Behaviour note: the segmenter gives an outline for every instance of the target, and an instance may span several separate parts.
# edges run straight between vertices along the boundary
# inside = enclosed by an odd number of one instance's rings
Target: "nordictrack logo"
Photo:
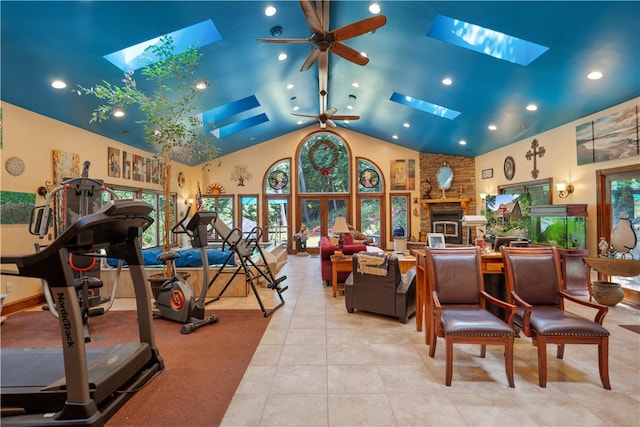
[[[57,302],[59,314],[63,327],[66,345],[70,348],[74,347],[76,343],[73,338],[72,333],[72,324],[69,318],[69,313],[66,308],[66,301],[65,297],[63,293],[57,293]]]

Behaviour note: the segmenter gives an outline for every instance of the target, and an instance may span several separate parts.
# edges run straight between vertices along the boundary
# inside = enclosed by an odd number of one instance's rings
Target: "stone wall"
[[[421,153],[420,156],[420,190],[421,198],[426,198],[425,192],[429,189],[428,179],[431,187],[430,198],[434,199],[438,199],[442,197],[442,192],[438,186],[436,174],[445,161],[452,168],[454,175],[454,179],[451,189],[447,190],[445,194],[446,198],[470,198],[467,213],[471,215],[476,214],[476,194],[475,171],[475,159],[471,157],[454,156],[437,154]],[[420,210],[420,230],[423,234],[431,232],[431,226],[429,217],[427,217],[425,208],[421,203]],[[438,205],[437,209],[460,209],[460,203],[443,203],[442,205]],[[474,228],[472,230],[472,239],[475,238]],[[463,235],[466,236],[466,229]],[[435,209],[434,204],[431,209]]]

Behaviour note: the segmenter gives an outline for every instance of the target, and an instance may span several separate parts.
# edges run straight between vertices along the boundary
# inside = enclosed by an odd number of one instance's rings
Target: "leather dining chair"
[[[446,369],[445,382],[447,386],[451,386],[453,358],[453,344],[481,344],[481,358],[486,356],[486,345],[504,345],[505,371],[510,387],[515,387],[513,373],[513,351],[515,331],[511,324],[516,307],[485,293],[481,263],[480,247],[456,249],[443,249],[427,248],[427,268],[429,276],[430,297],[433,301],[433,311],[427,314],[427,321],[432,322],[429,356],[435,356],[437,337],[444,337],[446,349]],[[499,318],[486,309],[486,301],[501,307],[507,311],[506,322]]]
[[[537,346],[539,387],[546,387],[547,379],[547,363],[546,348],[547,344],[557,344],[557,359],[563,359],[565,344],[596,344],[598,348],[599,375],[604,389],[611,389],[608,370],[608,345],[609,333],[602,325],[607,312],[607,307],[576,298],[562,290],[562,284],[559,255],[558,250],[554,247],[540,247],[524,248],[502,247],[508,297],[518,307],[514,319],[514,325],[523,331],[526,336],[532,338],[533,345]],[[565,310],[565,300],[597,310],[593,321]]]

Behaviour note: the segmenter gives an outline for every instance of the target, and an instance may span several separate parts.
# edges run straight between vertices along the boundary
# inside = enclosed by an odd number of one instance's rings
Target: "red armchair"
[[[331,256],[334,252],[339,250],[338,244],[332,245],[328,237],[324,236],[320,238],[319,244],[320,250],[321,274],[323,283],[327,286],[331,286],[332,274]],[[367,246],[363,244],[353,244],[353,236],[349,234],[343,235],[344,243],[342,251],[344,255],[351,255],[358,252],[363,252],[367,250]],[[348,276],[350,272],[338,272],[338,282],[344,282]]]

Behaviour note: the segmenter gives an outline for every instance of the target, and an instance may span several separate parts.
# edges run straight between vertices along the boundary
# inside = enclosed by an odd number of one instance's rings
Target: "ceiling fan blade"
[[[356,50],[340,42],[336,42],[331,48],[330,50],[336,54],[352,62],[362,66],[366,65],[369,61],[369,59]]]
[[[315,8],[310,0],[300,0],[299,2],[302,10],[311,29],[315,33],[325,34],[326,30],[322,26],[319,18]]]
[[[332,116],[337,112],[337,108],[333,107],[327,109],[324,114],[328,118],[334,117]]]
[[[379,15],[370,17],[341,27],[331,32],[335,42],[349,39],[372,31],[386,24],[386,17],[383,15]]]
[[[282,39],[272,38],[257,38],[259,39],[255,39],[260,42],[271,43],[307,43],[312,41],[311,38],[286,38]]]
[[[352,115],[336,115],[331,117],[332,120],[359,120],[360,118],[360,116]]]
[[[326,122],[326,124],[333,128],[336,128],[337,126],[337,125],[333,120],[329,119],[327,119]]]
[[[308,70],[316,61],[320,53],[319,49],[314,47],[308,56],[303,64],[300,69],[301,72]]]

